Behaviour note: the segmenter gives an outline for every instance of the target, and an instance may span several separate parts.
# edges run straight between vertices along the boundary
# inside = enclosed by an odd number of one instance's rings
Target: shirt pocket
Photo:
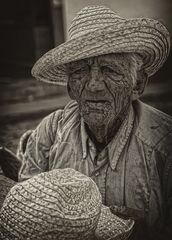
[[[75,153],[73,147],[71,143],[65,142],[57,142],[52,146],[50,150],[49,163],[49,170],[60,168],[74,168],[75,170],[76,160]]]

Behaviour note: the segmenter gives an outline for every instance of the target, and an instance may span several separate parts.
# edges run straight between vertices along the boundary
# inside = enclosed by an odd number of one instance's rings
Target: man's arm
[[[58,123],[62,116],[62,109],[51,114],[42,120],[41,122],[35,130],[26,132],[20,141],[19,147],[17,151],[17,156],[21,159],[22,163],[19,173],[18,177],[19,181],[25,180],[30,178],[42,172],[44,172],[48,170],[49,164],[49,152],[54,140]]]
[[[1,146],[0,147],[0,174],[1,174],[12,180],[17,182],[18,180],[18,173],[21,166],[21,162],[19,158],[9,149],[5,147]]]

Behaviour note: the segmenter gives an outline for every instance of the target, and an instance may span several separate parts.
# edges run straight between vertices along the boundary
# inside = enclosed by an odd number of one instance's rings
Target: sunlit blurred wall
[[[73,18],[74,18],[75,14],[85,6],[90,5],[105,5],[109,7],[113,10],[117,12],[122,16],[127,17],[140,17],[144,16],[158,19],[166,25],[171,33],[172,33],[172,18],[171,14],[172,10],[172,0],[63,0],[64,8],[64,19],[65,33],[66,39],[68,36],[67,31]]]

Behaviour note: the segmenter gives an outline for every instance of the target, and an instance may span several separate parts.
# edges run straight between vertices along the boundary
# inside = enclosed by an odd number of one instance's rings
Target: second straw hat
[[[13,239],[20,240],[32,239],[37,240],[50,240],[54,239],[58,240],[67,239],[83,240],[100,239],[100,240],[111,239],[126,239],[133,229],[134,221],[132,220],[124,220],[114,215],[110,212],[109,208],[102,205],[101,196],[99,191],[94,181],[90,178],[72,169],[55,169],[49,172],[42,173],[30,179],[15,185],[7,195],[0,213],[0,239],[9,240]]]

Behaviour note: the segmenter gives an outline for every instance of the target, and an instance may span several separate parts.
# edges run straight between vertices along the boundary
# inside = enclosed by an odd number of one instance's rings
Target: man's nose
[[[94,92],[95,91],[100,91],[104,90],[105,86],[103,79],[102,73],[101,72],[99,68],[97,67],[92,67],[90,73],[90,75],[88,81],[86,85],[87,90]]]

